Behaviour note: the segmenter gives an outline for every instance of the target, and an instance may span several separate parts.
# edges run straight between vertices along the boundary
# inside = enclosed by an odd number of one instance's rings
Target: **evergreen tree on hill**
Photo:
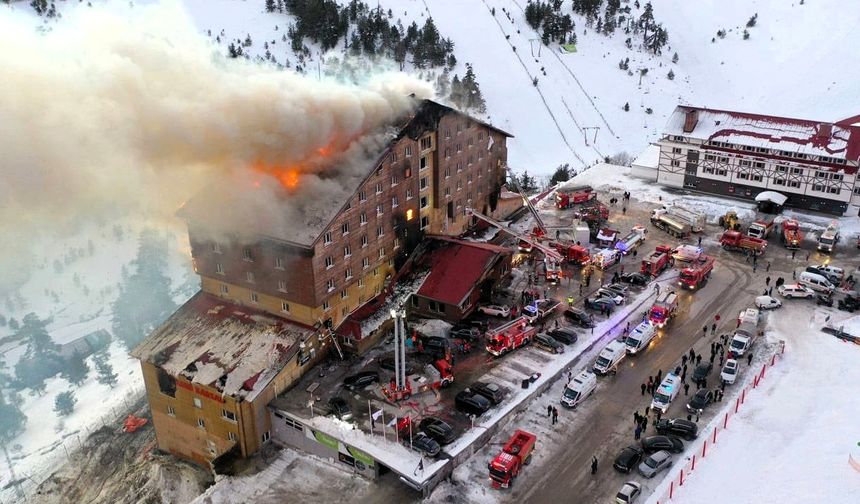
[[[86,379],[90,369],[84,358],[84,356],[77,352],[75,352],[72,357],[67,360],[64,364],[61,376],[72,384],[77,385],[81,385]]]
[[[58,413],[61,416],[66,416],[72,413],[77,401],[72,391],[67,391],[56,395],[54,411]]]
[[[108,355],[106,351],[102,351],[94,354],[94,364],[98,373],[97,380],[100,384],[108,385],[112,389],[117,382],[118,375],[114,371],[112,366],[108,360]]]
[[[6,444],[13,439],[24,430],[27,418],[21,411],[18,406],[19,402],[13,394],[8,395],[0,391],[0,441]]]
[[[568,181],[570,179],[571,173],[570,167],[568,163],[558,166],[555,171],[550,180],[550,185],[554,185],[560,182]]]

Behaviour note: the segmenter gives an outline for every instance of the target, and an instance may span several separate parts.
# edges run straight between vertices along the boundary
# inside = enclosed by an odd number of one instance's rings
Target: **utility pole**
[[[596,126],[592,127],[582,127],[582,129],[584,137],[585,145],[589,147],[588,134],[587,136],[588,130],[594,130],[594,136],[592,142],[596,144],[596,142],[597,134],[600,128],[599,126]]]
[[[540,39],[536,38],[531,38],[533,39],[529,39],[530,45],[530,49],[532,57],[535,57],[540,58],[541,54],[541,49],[543,45]],[[534,46],[534,42],[538,42],[538,46],[537,55],[535,55]]]

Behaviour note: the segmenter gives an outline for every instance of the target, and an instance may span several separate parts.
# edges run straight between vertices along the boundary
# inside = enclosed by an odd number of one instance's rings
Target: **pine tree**
[[[56,395],[54,411],[58,413],[61,416],[67,416],[73,412],[77,401],[72,391],[67,391]]]
[[[672,63],[678,63],[679,59],[678,53],[676,52],[675,52],[672,58]]]
[[[457,108],[462,109],[464,104],[464,95],[463,86],[459,77],[456,73],[451,82],[449,99]]]
[[[757,18],[758,14],[756,13],[749,19],[746,25],[749,29],[755,26],[757,22]]]
[[[81,385],[86,379],[90,369],[84,358],[84,356],[78,352],[75,352],[65,363],[61,372],[61,376],[72,384],[77,385]]]
[[[474,110],[482,114],[486,112],[486,105],[475,77],[472,65],[469,63],[466,64],[466,72],[462,81],[464,105],[463,106],[465,110]]]
[[[653,12],[653,8],[650,2],[647,2],[645,5],[644,10],[642,14],[639,19],[639,24],[643,30],[643,43],[647,45],[649,32],[653,26],[655,22]]]
[[[629,102],[626,102],[623,107],[622,107],[625,112],[628,112],[630,109]]]
[[[266,11],[271,13],[276,11],[277,7],[275,0],[266,0]]]
[[[0,390],[0,439],[4,444],[8,443],[24,430],[27,418],[22,412],[18,405],[20,403],[14,395],[7,396]]]
[[[667,75],[667,78],[670,80],[674,80],[675,76],[674,72],[671,70],[670,70]]]
[[[748,40],[750,36],[749,31],[745,29],[743,32],[743,38],[744,40]]]
[[[554,185],[560,182],[568,181],[570,178],[571,172],[569,164],[565,162],[565,164],[558,166],[555,171],[550,180],[550,184]]]
[[[95,354],[93,358],[97,373],[98,373],[97,378],[98,383],[106,385],[112,388],[117,382],[118,375],[114,371],[112,366],[108,360],[109,355],[107,354],[106,351],[101,351]]]

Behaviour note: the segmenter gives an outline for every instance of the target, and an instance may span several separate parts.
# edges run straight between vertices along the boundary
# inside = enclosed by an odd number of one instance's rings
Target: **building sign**
[[[338,440],[326,434],[319,431],[312,431],[315,438],[319,443],[332,449],[338,451],[339,449],[339,444]]]
[[[180,380],[176,380],[176,386],[184,389],[217,402],[221,403],[225,402],[223,398],[218,394],[211,391],[203,387],[195,386],[190,383]]]

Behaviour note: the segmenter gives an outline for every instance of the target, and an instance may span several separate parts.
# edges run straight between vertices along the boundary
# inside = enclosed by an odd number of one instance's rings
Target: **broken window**
[[[160,392],[171,397],[175,397],[176,389],[176,385],[175,378],[170,375],[161,368],[157,368],[157,379],[159,387]]]

